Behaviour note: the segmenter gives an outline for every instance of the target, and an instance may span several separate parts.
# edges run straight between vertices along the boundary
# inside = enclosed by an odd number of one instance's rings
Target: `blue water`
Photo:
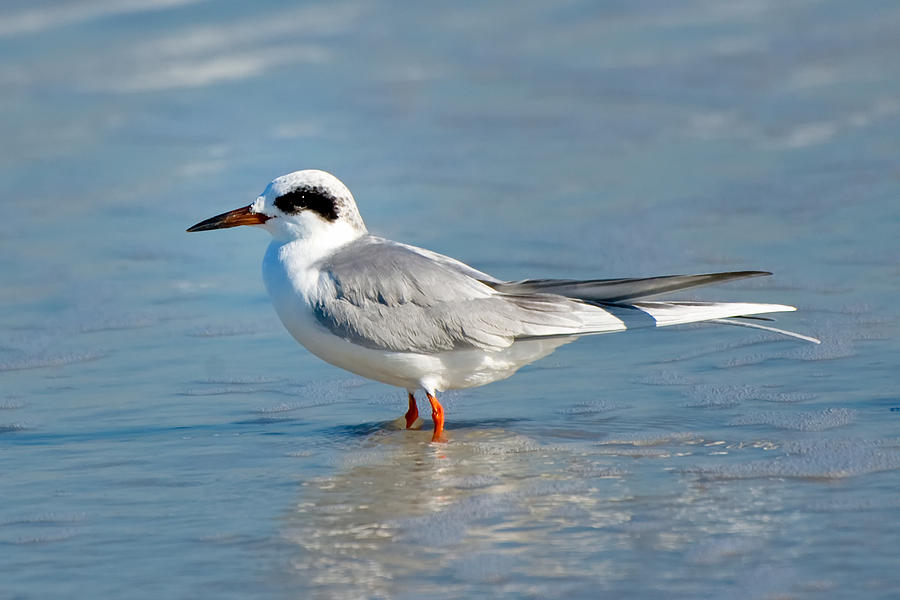
[[[0,598],[616,598],[894,598],[900,585],[900,389],[897,297],[900,289],[900,9],[895,2],[538,2],[453,4],[237,2],[174,0],[35,2],[11,0],[0,9],[0,282]],[[696,291],[689,298],[793,303],[800,311],[779,316],[778,325],[821,337],[820,347],[739,328],[696,326],[596,337],[571,344],[505,382],[444,395],[450,444],[430,445],[428,431],[402,431],[405,393],[328,367],[299,348],[278,324],[259,279],[266,234],[246,229],[186,235],[187,225],[247,203],[276,175],[302,168],[327,168],[351,186],[371,231],[446,253],[502,277],[615,277],[765,268],[776,276]]]

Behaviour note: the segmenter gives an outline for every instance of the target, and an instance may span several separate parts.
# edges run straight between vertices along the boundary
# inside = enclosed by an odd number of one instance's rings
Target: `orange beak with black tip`
[[[246,206],[213,217],[200,222],[192,226],[185,231],[190,232],[205,231],[233,227],[244,225],[259,225],[264,223],[270,218],[263,214],[251,212],[251,206]]]

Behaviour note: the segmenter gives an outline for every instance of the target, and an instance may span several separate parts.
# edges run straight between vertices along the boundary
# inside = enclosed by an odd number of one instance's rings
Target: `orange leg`
[[[441,442],[446,440],[443,435],[444,415],[444,410],[437,398],[430,393],[426,392],[427,396],[432,408],[432,417],[434,424],[434,430],[432,440],[432,442]]]
[[[408,393],[409,403],[409,409],[405,415],[406,423],[406,428],[409,430],[419,417],[415,398],[412,393]]]

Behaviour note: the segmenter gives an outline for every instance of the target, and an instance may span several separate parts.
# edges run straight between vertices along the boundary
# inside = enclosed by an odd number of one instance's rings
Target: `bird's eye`
[[[335,221],[338,217],[336,205],[334,197],[314,188],[298,188],[282,195],[275,199],[274,205],[286,214],[297,214],[305,209],[316,213],[324,219],[330,221]]]

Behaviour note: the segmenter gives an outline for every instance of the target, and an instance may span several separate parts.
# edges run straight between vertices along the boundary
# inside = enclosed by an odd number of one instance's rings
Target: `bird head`
[[[287,240],[316,238],[320,236],[334,238],[354,238],[367,232],[350,190],[338,179],[329,173],[318,170],[301,170],[277,178],[271,181],[260,196],[251,204],[213,217],[198,223],[187,229],[188,232],[205,231],[247,225],[259,226],[269,231],[276,239]]]

